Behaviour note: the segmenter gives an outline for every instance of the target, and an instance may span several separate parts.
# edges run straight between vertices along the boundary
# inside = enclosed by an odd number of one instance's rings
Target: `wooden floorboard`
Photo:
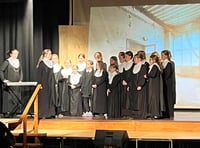
[[[46,133],[48,137],[53,137],[76,138],[94,138],[97,129],[106,130],[126,130],[130,139],[189,139],[200,140],[200,112],[177,112],[173,120],[162,119],[156,120],[146,120],[124,119],[102,119],[94,118],[72,117],[65,117],[61,119],[41,119],[39,122],[39,133]],[[22,125],[20,125],[12,132],[16,135],[22,132]],[[31,131],[33,124],[33,119],[28,119],[28,127]],[[9,122],[8,120],[17,120],[15,119],[6,119],[0,118],[0,121],[4,121]]]

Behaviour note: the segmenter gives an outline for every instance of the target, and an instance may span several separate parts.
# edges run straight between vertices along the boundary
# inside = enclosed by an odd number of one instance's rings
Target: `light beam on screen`
[[[93,60],[93,54],[97,51],[101,51],[103,54],[103,58],[105,62],[109,63],[109,57],[114,55],[117,56],[120,51],[132,50],[134,53],[139,50],[145,50],[147,54],[147,58],[154,50],[160,52],[164,49],[169,49],[172,54],[172,59],[176,65],[176,91],[177,97],[176,108],[200,108],[200,52],[200,4],[184,4],[180,5],[155,5],[133,6],[109,7],[92,7],[91,10],[89,32],[89,36],[88,57]]]

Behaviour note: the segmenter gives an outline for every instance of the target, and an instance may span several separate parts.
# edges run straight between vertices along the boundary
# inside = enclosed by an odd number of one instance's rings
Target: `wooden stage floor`
[[[41,119],[39,122],[39,133],[46,133],[48,138],[49,137],[73,138],[86,138],[93,139],[95,135],[96,129],[105,130],[126,130],[128,133],[129,139],[170,139],[181,139],[196,140],[200,140],[200,111],[193,111],[189,112],[185,111],[183,112],[175,112],[175,116],[173,120],[162,119],[156,120],[145,120],[123,119],[100,119],[96,118],[76,117],[65,117],[61,119]],[[13,131],[12,131],[15,136],[22,132],[22,125],[20,125]],[[16,119],[10,119],[0,118],[0,121],[7,123],[18,120]],[[28,119],[28,130],[32,128],[33,119]]]

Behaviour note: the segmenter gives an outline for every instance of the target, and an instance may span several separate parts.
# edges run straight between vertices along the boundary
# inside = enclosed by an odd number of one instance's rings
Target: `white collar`
[[[149,71],[148,72],[149,74],[152,69],[154,65],[157,66],[160,71],[161,71],[160,67],[157,63],[153,63],[153,64],[149,66]]]
[[[81,74],[77,73],[76,74],[72,73],[70,76],[70,82],[73,86],[74,85],[78,84],[80,80]]]
[[[11,65],[15,68],[19,68],[20,65],[19,60],[20,59],[14,59],[11,57],[7,59]]]
[[[42,60],[47,67],[52,68],[53,68],[53,63],[50,59],[46,58],[42,58],[44,59]]]
[[[60,71],[61,69],[61,65],[60,65],[57,63],[53,65],[53,72],[56,73]]]
[[[109,84],[112,84],[113,78],[118,74],[115,70],[113,73],[109,72]]]
[[[95,75],[94,73],[95,77],[101,77],[103,73],[103,70],[96,70]]]
[[[132,67],[133,63],[133,61],[132,60],[128,60],[130,61],[126,62],[124,67],[126,71],[130,69]]]
[[[139,72],[141,68],[141,67],[143,64],[142,60],[141,62],[138,63],[134,65],[133,70],[133,74],[135,74]]]
[[[163,60],[162,64],[163,68],[164,69],[165,69],[167,65],[170,61],[168,59],[164,59],[166,60]]]

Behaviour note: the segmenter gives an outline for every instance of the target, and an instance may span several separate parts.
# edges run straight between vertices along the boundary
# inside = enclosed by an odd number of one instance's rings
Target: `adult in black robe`
[[[21,92],[19,87],[15,86],[10,87],[6,86],[6,83],[9,82],[17,82],[22,81],[23,75],[22,68],[20,63],[18,59],[17,59],[19,51],[16,49],[10,49],[8,53],[9,58],[4,61],[0,67],[0,77],[2,82],[3,94],[3,109],[2,111],[5,116],[6,117],[10,117],[14,116],[17,112],[20,113],[22,105],[21,107],[20,101],[22,104],[21,97]]]
[[[51,51],[50,49],[46,49],[43,51],[42,58],[39,62],[37,68],[37,81],[42,85],[42,89],[40,90],[38,95],[39,101],[39,117],[42,118],[51,118],[55,116],[55,106],[54,102],[55,96],[55,81],[53,71],[53,65],[51,59],[50,61],[51,55]]]
[[[107,94],[106,94],[108,79],[108,75],[106,71],[104,69],[104,63],[102,61],[98,61],[97,64],[97,70],[95,72],[93,79],[93,83],[92,88],[93,86],[93,91],[92,108],[92,112],[95,114],[106,114],[107,112]]]
[[[115,70],[115,72],[109,73],[109,81],[107,89],[108,93],[108,117],[111,118],[119,118],[121,115],[121,106],[120,102],[121,104],[120,95],[120,81],[121,83],[119,72],[118,74]],[[114,66],[116,65],[112,65],[110,67]]]

